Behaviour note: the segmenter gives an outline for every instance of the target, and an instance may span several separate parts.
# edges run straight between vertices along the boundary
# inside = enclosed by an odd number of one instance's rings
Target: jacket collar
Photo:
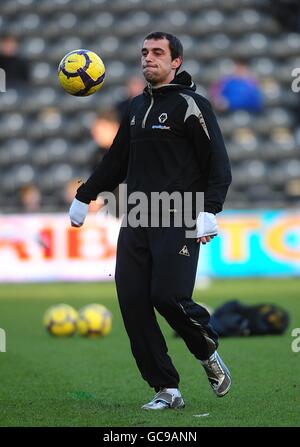
[[[177,73],[177,74],[171,82],[172,83],[164,85],[157,87],[153,87],[149,82],[147,86],[146,86],[144,90],[144,94],[149,95],[155,95],[168,93],[168,92],[176,90],[189,89],[193,91],[197,90],[196,89],[196,86],[194,82],[193,82],[190,74],[185,71],[181,71],[183,72]]]

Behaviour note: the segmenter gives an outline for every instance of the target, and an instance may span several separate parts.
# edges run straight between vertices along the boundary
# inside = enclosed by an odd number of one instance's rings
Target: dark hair
[[[13,40],[17,42],[17,37],[12,34],[10,34],[6,32],[2,34],[0,34],[0,39],[1,43],[3,41],[14,39]]]
[[[233,57],[232,60],[234,64],[243,65],[248,65],[248,62],[249,58],[240,56],[238,57]]]
[[[148,40],[152,39],[154,40],[167,39],[169,42],[169,46],[172,60],[179,57],[183,60],[183,47],[179,39],[175,36],[171,34],[164,32],[151,32],[151,33],[147,35],[144,39],[144,40]],[[177,71],[180,68],[178,67]]]

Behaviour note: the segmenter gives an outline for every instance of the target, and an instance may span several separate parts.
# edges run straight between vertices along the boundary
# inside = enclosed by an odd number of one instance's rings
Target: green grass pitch
[[[223,398],[215,397],[198,362],[189,352],[181,339],[173,337],[172,329],[159,317],[160,322],[168,344],[170,354],[181,376],[181,388],[186,404],[186,409],[177,411],[147,412],[139,408],[155,394],[139,374],[132,356],[118,306],[114,284],[60,284],[0,285],[0,327],[5,330],[7,339],[6,352],[0,353],[0,399],[1,407],[0,426],[51,426],[147,427],[240,426],[299,426],[300,394],[300,354],[292,351],[292,329],[300,326],[299,279],[256,280],[241,280],[213,281],[210,287],[204,290],[195,290],[194,299],[214,307],[231,298],[241,299],[246,303],[272,302],[280,304],[290,312],[291,320],[290,327],[284,336],[276,336],[221,339],[219,351],[231,370],[233,379],[232,391]],[[110,335],[102,339],[85,339],[77,335],[65,339],[55,338],[48,335],[42,325],[42,316],[47,308],[56,303],[67,303],[77,308],[96,301],[107,306],[113,312],[113,329]]]

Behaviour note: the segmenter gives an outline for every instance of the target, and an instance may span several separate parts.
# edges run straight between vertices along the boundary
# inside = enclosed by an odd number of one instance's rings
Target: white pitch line
[[[200,414],[192,415],[195,417],[204,417],[209,416],[209,413],[203,413],[205,414]]]

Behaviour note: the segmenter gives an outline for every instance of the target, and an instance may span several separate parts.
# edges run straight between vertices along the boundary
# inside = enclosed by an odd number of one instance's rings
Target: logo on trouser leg
[[[185,244],[181,250],[180,250],[179,254],[182,255],[186,256],[190,256],[190,254],[186,245]]]

